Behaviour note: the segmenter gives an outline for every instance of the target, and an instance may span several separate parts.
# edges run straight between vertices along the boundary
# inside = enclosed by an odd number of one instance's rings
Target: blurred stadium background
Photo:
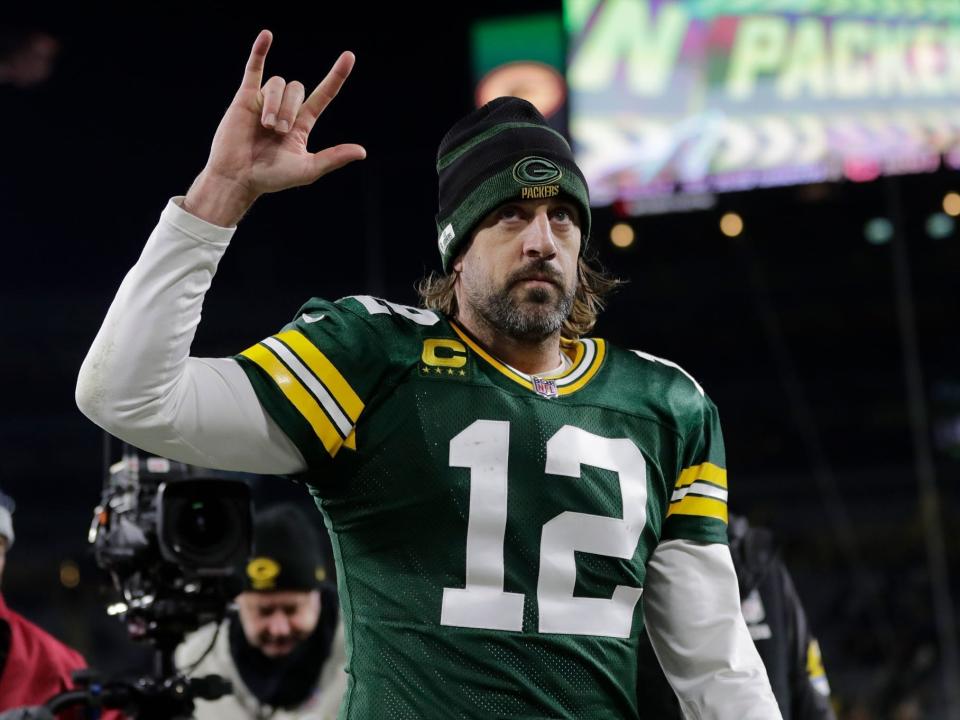
[[[202,355],[232,354],[280,327],[311,294],[334,298],[360,291],[415,305],[414,280],[435,266],[436,147],[446,128],[476,102],[501,94],[528,95],[573,139],[597,204],[593,245],[610,270],[630,280],[601,319],[596,335],[675,361],[696,376],[720,408],[727,446],[732,508],[775,531],[820,641],[841,718],[959,718],[956,624],[960,511],[960,233],[960,3],[916,0],[571,0],[567,3],[526,0],[470,6],[310,7],[253,11],[216,3],[189,9],[17,8],[0,10],[0,227],[4,336],[1,488],[17,499],[17,544],[10,554],[3,589],[7,603],[84,652],[91,664],[110,675],[146,661],[103,610],[110,596],[84,542],[103,479],[100,432],[75,409],[72,390],[81,360],[126,269],[133,263],[168,197],[183,193],[203,164],[214,129],[238,82],[250,43],[263,26],[275,31],[267,72],[315,85],[342,48],[356,51],[354,76],[313,132],[315,147],[353,140],[366,145],[369,158],[311,186],[262,199],[243,222],[210,293],[194,351]],[[257,499],[303,495],[281,480],[257,485]]]

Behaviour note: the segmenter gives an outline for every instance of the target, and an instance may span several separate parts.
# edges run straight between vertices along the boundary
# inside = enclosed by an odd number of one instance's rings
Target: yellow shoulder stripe
[[[258,344],[240,353],[265,370],[286,397],[307,421],[330,455],[334,456],[345,442],[331,421],[314,398],[297,378],[265,346]]]
[[[727,504],[721,500],[709,497],[695,496],[689,495],[680,501],[669,506],[667,517],[674,515],[693,515],[713,518],[728,523],[728,515]]]
[[[727,489],[727,473],[726,469],[708,462],[705,462],[699,465],[688,467],[681,472],[675,484],[675,489],[681,489],[689,486],[698,480],[703,480]]]
[[[323,353],[301,333],[295,330],[288,330],[275,336],[289,346],[294,352],[322,383],[349,417],[352,423],[356,423],[364,407],[362,401],[343,376]]]

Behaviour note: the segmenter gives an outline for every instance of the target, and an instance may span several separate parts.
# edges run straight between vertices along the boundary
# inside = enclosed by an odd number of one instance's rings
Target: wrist
[[[212,175],[204,170],[197,177],[187,192],[183,202],[183,209],[204,221],[223,227],[235,227],[256,200],[256,195],[251,193],[239,183],[229,179]]]

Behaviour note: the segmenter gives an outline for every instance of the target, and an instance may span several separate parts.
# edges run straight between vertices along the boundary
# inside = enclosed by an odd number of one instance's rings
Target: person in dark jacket
[[[766,669],[784,720],[836,720],[829,700],[830,690],[817,641],[810,630],[806,615],[787,568],[781,559],[770,530],[750,526],[745,517],[730,515],[728,530],[731,553],[738,578],[743,616]],[[639,706],[649,720],[670,720],[683,717],[676,697],[662,672],[648,638],[644,635],[641,643],[638,680]]]

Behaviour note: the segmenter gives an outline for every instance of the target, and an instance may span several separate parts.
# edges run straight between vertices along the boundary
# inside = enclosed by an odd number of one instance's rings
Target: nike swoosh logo
[[[326,316],[325,314],[321,314],[317,316],[312,316],[306,313],[303,313],[302,316],[303,321],[309,324],[317,322],[325,318]]]

